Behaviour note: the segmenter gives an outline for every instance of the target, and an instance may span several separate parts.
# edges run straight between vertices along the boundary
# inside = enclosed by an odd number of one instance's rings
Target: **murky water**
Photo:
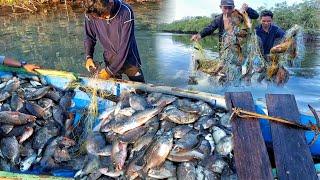
[[[255,99],[264,99],[265,93],[294,93],[300,109],[307,111],[308,102],[320,111],[320,43],[307,44],[306,49],[306,56],[301,68],[292,70],[292,75],[288,83],[283,87],[278,87],[274,85],[265,83],[256,85],[236,87],[223,87],[212,84],[206,77],[202,77],[198,85],[188,85],[188,80],[190,73],[190,69],[191,55],[193,51],[192,45],[189,40],[189,35],[180,35],[164,33],[158,33],[145,30],[145,26],[153,26],[158,19],[156,14],[161,12],[161,4],[150,3],[145,6],[140,6],[134,7],[137,19],[136,36],[140,53],[143,63],[143,69],[147,82],[157,84],[167,85],[222,94],[226,91],[242,91],[247,90],[252,92]],[[83,15],[80,10],[56,11],[54,9],[36,15],[0,16],[0,54],[25,60],[29,62],[38,64],[43,67],[61,70],[72,71],[83,75],[87,75],[84,65],[83,36]],[[98,47],[95,54],[96,60],[102,61],[102,55],[101,48]],[[216,50],[215,46],[208,48],[209,51]]]

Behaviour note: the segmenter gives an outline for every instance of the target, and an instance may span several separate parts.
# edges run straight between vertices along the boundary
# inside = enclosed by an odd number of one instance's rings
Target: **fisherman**
[[[263,10],[260,14],[260,22],[261,24],[255,27],[256,33],[257,35],[261,40],[262,45],[263,49],[263,55],[265,56],[270,53],[270,49],[274,46],[276,42],[278,42],[284,37],[285,33],[282,29],[273,23],[273,14],[271,11],[267,10]]]
[[[30,72],[34,72],[35,69],[39,69],[40,67],[36,65],[32,64],[29,64],[25,61],[20,61],[20,62],[12,58],[7,57],[3,56],[0,55],[0,64],[3,65],[9,66],[12,67],[23,67],[26,71]]]
[[[213,33],[217,29],[219,29],[220,55],[220,60],[214,69],[216,69],[213,75],[222,74],[222,76],[217,76],[220,83],[232,81],[236,83],[239,83],[242,76],[242,70],[241,66],[246,58],[246,52],[244,52],[246,49],[246,40],[245,40],[248,36],[250,29],[248,21],[250,17],[252,19],[256,19],[260,16],[256,11],[251,8],[244,2],[240,11],[234,9],[234,0],[221,0],[220,6],[222,13],[216,17],[210,25],[205,28],[199,33],[192,36],[191,40],[198,41],[203,38]]]
[[[144,82],[144,77],[141,68],[141,62],[135,37],[134,32],[134,15],[130,6],[119,0],[85,0],[85,26],[84,24],[85,35],[84,44],[85,48],[86,62],[85,66],[89,72],[98,71],[98,77],[102,79],[117,78],[121,78],[122,74],[126,74],[131,81]],[[100,70],[96,63],[93,56],[97,39],[98,39],[104,51],[103,55],[105,64],[105,67]]]
[[[225,31],[230,29],[232,25],[231,15],[234,10],[234,1],[232,0],[221,0],[220,9],[221,7],[222,13],[222,14],[216,16],[212,23],[205,28],[199,33],[192,36],[191,40],[196,41],[198,41],[207,36],[212,34],[216,29],[219,29],[219,42],[223,41],[222,40],[222,37],[225,32]],[[260,16],[259,15],[256,11],[248,6],[245,2],[242,6],[242,11],[246,11],[250,19],[256,19]]]
[[[261,24],[255,27],[256,33],[259,38],[260,38],[261,48],[262,54],[265,60],[265,66],[264,70],[261,74],[259,81],[262,81],[266,75],[268,76],[270,80],[272,80],[279,85],[284,83],[288,81],[288,79],[289,75],[287,70],[281,65],[279,65],[279,55],[271,53],[270,55],[270,50],[273,49],[274,51],[278,51],[278,49],[282,49],[278,46],[276,46],[283,38],[285,35],[285,31],[273,23],[273,14],[271,11],[267,10],[263,10],[260,14],[260,22]]]

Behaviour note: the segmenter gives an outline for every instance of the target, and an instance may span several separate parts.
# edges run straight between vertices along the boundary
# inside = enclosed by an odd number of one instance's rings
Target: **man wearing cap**
[[[231,13],[233,12],[234,8],[234,1],[232,0],[221,0],[220,9],[221,7],[222,12],[223,13],[217,16],[216,16],[212,23],[205,28],[199,33],[192,36],[191,40],[196,41],[198,41],[203,38],[207,36],[212,34],[216,29],[219,29],[219,42],[223,41],[222,40],[222,37],[226,29],[228,29],[231,25]],[[256,11],[251,8],[245,3],[242,6],[242,11],[246,11],[250,19],[256,19],[260,16],[259,15]]]
[[[134,16],[131,7],[119,0],[85,0],[85,23],[84,27],[85,31],[85,37],[84,41],[86,60],[86,67],[89,72],[96,72],[99,68],[93,58],[96,42],[98,39],[104,51],[103,56],[105,64],[105,67],[99,70],[98,77],[102,79],[109,79],[110,77],[121,78],[122,74],[126,74],[131,81],[144,82],[144,77],[141,68],[141,62],[140,58],[134,33]]]
[[[32,64],[29,64],[24,61],[20,61],[20,62],[12,58],[7,57],[3,56],[0,55],[0,65],[4,65],[12,67],[23,67],[26,71],[30,72],[34,72],[35,69],[39,69],[40,67],[36,65]]]

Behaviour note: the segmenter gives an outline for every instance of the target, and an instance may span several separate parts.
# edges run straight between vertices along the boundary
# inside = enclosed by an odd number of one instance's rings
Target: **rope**
[[[232,108],[232,113],[230,117],[230,121],[234,119],[236,116],[245,119],[251,118],[260,119],[264,119],[291,126],[301,129],[315,132],[315,136],[314,137],[309,145],[311,146],[317,139],[320,133],[320,127],[319,123],[318,125],[312,124],[310,121],[308,125],[304,125],[296,122],[287,120],[282,118],[274,117],[266,115],[260,114],[253,112],[243,110],[240,108]]]

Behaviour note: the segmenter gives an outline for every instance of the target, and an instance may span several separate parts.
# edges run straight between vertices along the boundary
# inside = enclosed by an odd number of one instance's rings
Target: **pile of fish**
[[[43,78],[32,75],[0,75],[0,171],[22,172],[57,175],[56,171],[73,172],[66,176],[73,176],[77,179],[183,179],[236,179],[237,177],[234,165],[231,126],[228,115],[224,109],[213,107],[202,101],[185,98],[181,98],[161,93],[141,93],[123,92],[118,103],[101,113],[93,130],[84,136],[86,129],[86,120],[89,115],[84,111],[76,111],[81,114],[81,119],[74,124],[75,113],[69,111],[72,104],[72,99],[75,94],[74,90],[59,90],[49,85]]]
[[[23,74],[15,75],[4,74],[0,76],[0,138],[0,170],[4,171],[23,172],[34,169],[38,169],[42,172],[50,171],[52,169],[67,166],[67,162],[71,159],[69,148],[75,145],[75,141],[69,138],[72,131],[73,118],[73,114],[68,111],[72,104],[72,99],[74,95],[74,91],[63,91],[52,87],[46,82],[44,78],[34,75]]]
[[[158,93],[142,94],[123,92],[118,103],[113,107],[108,109],[99,116],[100,121],[95,127],[92,133],[86,138],[85,147],[86,153],[78,157],[81,157],[76,164],[83,167],[76,173],[75,178],[80,179],[97,179],[101,178],[132,179],[237,179],[234,163],[233,154],[233,144],[229,116],[223,109],[215,108],[202,101],[197,101],[185,98],[179,98],[174,96]],[[78,130],[82,128],[80,124]]]

